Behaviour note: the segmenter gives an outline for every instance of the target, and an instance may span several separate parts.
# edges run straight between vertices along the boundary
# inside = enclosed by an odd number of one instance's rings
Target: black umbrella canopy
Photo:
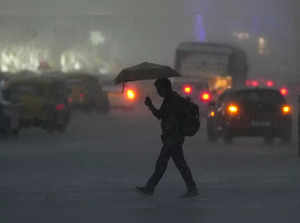
[[[140,64],[139,64],[125,69],[120,72],[118,76],[114,79],[115,84],[118,84],[127,82],[131,81],[148,80],[162,78],[176,77],[180,77],[181,75],[175,70],[168,66],[151,63],[145,62]]]

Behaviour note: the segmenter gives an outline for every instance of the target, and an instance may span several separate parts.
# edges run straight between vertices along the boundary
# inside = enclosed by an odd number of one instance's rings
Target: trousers
[[[146,185],[149,189],[154,190],[155,188],[166,171],[168,163],[171,157],[175,164],[185,182],[186,186],[188,190],[192,190],[196,188],[196,184],[194,180],[190,169],[184,157],[183,149],[183,145],[182,143],[179,143],[175,144],[164,144],[161,150],[160,154],[156,163],[154,172],[153,174],[148,181]]]

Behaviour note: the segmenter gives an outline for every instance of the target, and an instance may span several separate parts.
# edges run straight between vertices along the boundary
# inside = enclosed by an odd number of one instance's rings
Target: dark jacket
[[[162,138],[163,142],[166,143],[183,143],[184,141],[184,137],[181,131],[181,124],[183,113],[183,98],[175,92],[172,92],[169,96],[164,99],[162,104],[160,108],[157,110],[156,109],[152,111],[155,116],[160,120],[161,120]]]

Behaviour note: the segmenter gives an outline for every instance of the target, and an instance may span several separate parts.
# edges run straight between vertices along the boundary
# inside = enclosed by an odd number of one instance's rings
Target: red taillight
[[[255,80],[251,82],[251,85],[254,87],[258,87],[259,86],[259,82]]]
[[[68,97],[68,102],[71,103],[73,102],[73,100],[71,96],[69,99]]]
[[[274,85],[274,82],[272,81],[267,81],[266,84],[266,86],[271,87],[275,86]]]
[[[64,110],[65,109],[65,105],[63,104],[60,104],[56,105],[56,110],[59,111]]]
[[[246,86],[250,87],[252,83],[250,80],[246,80],[246,84],[245,82]]]
[[[130,89],[126,90],[126,95],[127,99],[131,100],[135,100],[136,96],[136,92],[134,90]]]
[[[208,92],[203,92],[202,94],[201,92],[200,99],[204,102],[209,102],[210,101],[212,97],[210,93]]]
[[[286,88],[281,88],[280,91],[280,93],[284,96],[288,95],[288,89]]]
[[[188,86],[184,86],[183,88],[183,92],[188,95],[190,95],[192,92],[192,87],[187,85]]]

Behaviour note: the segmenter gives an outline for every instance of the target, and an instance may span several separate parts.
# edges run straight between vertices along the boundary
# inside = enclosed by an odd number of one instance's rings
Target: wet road
[[[271,146],[264,145],[262,139],[237,139],[233,145],[224,145],[221,141],[213,144],[207,142],[204,129],[195,137],[187,140],[185,149],[186,157],[195,176],[201,195],[197,198],[184,200],[178,197],[185,192],[183,181],[171,161],[169,167],[154,196],[147,198],[135,193],[134,186],[143,184],[152,172],[160,147],[159,132],[159,125],[151,115],[141,113],[114,113],[106,116],[93,114],[85,115],[75,115],[68,131],[63,135],[48,135],[37,129],[22,132],[18,140],[12,139],[2,140],[0,152],[0,169],[1,173],[0,190],[0,222],[148,222],[161,222],[165,221],[184,222],[298,222],[300,206],[300,161],[297,157],[297,149],[295,141],[290,145],[275,144]]]

